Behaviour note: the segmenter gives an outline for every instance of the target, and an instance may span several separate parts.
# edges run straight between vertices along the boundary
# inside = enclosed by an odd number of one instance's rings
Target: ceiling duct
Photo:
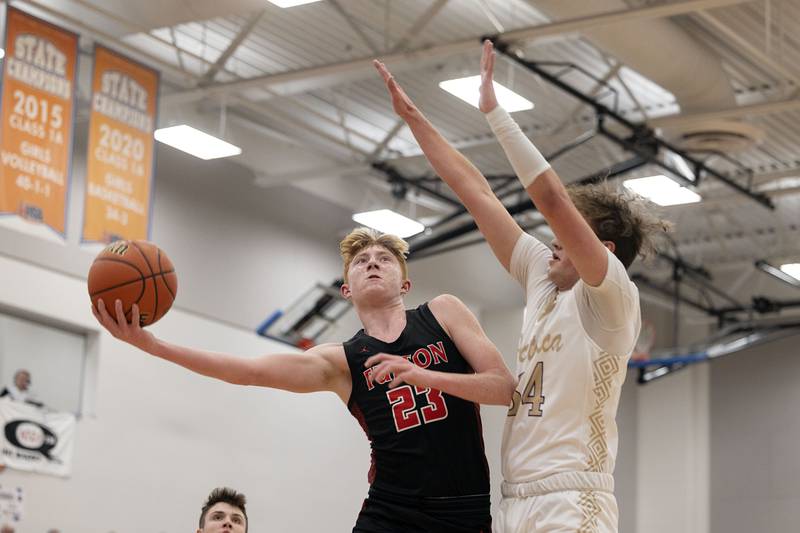
[[[674,142],[685,150],[692,152],[716,152],[730,154],[740,153],[762,142],[765,136],[764,130],[752,124],[730,120],[713,120],[682,126],[679,131],[673,129],[671,134],[675,136]]]

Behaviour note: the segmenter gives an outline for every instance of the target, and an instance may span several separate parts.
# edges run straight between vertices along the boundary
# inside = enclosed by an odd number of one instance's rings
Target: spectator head
[[[14,383],[17,388],[21,391],[27,391],[31,383],[31,375],[29,371],[25,369],[20,369],[15,372],[14,377]],[[1,529],[0,533],[4,533]]]

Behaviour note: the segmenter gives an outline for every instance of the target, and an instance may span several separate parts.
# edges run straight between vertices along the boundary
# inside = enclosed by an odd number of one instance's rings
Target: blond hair
[[[618,190],[606,182],[587,185],[572,185],[568,187],[570,197],[577,208],[588,222],[600,240],[615,242],[615,254],[627,269],[639,255],[645,257],[656,250],[656,239],[659,234],[664,234],[672,230],[672,224],[660,217],[655,204],[628,190]]]
[[[400,264],[402,272],[403,279],[408,279],[408,269],[406,259],[409,248],[406,241],[395,235],[382,233],[374,229],[362,227],[351,231],[339,244],[340,252],[344,265],[344,278],[346,283],[348,279],[348,273],[349,267],[353,260],[359,253],[365,249],[375,245],[383,247],[394,255]]]

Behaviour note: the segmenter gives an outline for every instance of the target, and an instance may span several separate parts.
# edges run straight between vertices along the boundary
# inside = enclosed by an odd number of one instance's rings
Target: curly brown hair
[[[363,250],[371,246],[376,245],[383,247],[393,254],[399,262],[402,270],[403,279],[408,279],[408,270],[406,258],[409,250],[408,242],[395,235],[383,233],[375,229],[360,227],[351,231],[339,244],[341,257],[343,258],[344,279],[346,283],[348,279],[348,270],[351,263],[355,257]]]
[[[570,197],[579,211],[589,223],[600,240],[614,242],[616,256],[627,269],[639,255],[646,257],[657,249],[655,240],[657,235],[669,232],[673,225],[660,217],[656,205],[642,197],[626,189],[620,190],[606,182],[584,185],[570,185],[567,189]]]

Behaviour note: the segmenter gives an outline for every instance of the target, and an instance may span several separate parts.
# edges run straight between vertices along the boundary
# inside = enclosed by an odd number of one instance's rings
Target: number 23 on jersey
[[[448,415],[447,406],[440,390],[434,389],[405,385],[394,389],[389,390],[386,394],[391,406],[394,421],[397,432],[401,432],[422,425],[423,422],[427,424],[445,419]],[[425,394],[428,404],[417,411],[416,397]]]

